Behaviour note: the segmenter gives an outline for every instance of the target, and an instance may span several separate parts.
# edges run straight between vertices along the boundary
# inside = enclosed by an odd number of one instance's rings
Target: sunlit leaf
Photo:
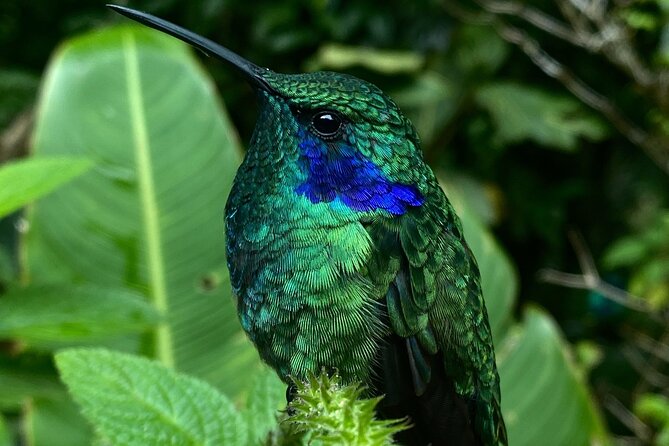
[[[643,420],[648,421],[657,426],[665,426],[669,430],[669,398],[660,394],[647,393],[639,396],[634,406],[634,413]]]
[[[308,65],[309,70],[313,71],[325,69],[329,70],[342,71],[354,66],[360,66],[384,74],[397,74],[417,71],[424,63],[423,57],[415,52],[405,51],[375,49],[364,47],[354,47],[335,44],[328,44],[321,47],[315,57]]]
[[[91,163],[85,159],[72,157],[60,157],[21,160],[0,166],[0,218],[51,192],[59,186],[71,180],[91,168]]]
[[[84,414],[101,434],[115,445],[180,445],[247,446],[246,429],[244,421],[229,399],[205,382],[174,372],[154,362],[143,358],[101,349],[72,349],[56,354],[56,362],[62,377],[77,402],[82,406]]]
[[[619,12],[619,16],[623,19],[628,26],[637,30],[654,31],[662,23],[658,18],[657,13],[631,8],[627,8]]]

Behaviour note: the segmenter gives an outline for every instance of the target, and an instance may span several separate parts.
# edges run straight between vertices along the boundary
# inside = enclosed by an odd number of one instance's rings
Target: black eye
[[[343,123],[342,118],[336,113],[332,111],[319,111],[312,117],[311,126],[317,135],[323,138],[330,139],[335,138],[339,133]]]

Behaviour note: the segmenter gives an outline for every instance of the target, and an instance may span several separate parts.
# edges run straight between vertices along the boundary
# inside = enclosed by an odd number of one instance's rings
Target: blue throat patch
[[[308,179],[296,188],[296,193],[306,196],[312,203],[331,202],[338,199],[349,208],[358,211],[372,211],[382,209],[393,215],[402,215],[411,207],[417,207],[423,204],[424,198],[415,186],[393,182],[388,179],[378,166],[351,147],[344,145],[338,147],[336,152],[328,150],[327,145],[308,132],[302,131],[300,135],[300,152],[308,170]]]

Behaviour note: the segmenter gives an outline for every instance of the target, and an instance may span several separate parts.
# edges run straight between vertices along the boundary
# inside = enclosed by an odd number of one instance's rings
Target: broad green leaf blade
[[[14,358],[0,358],[0,410],[18,411],[28,398],[33,398],[47,400],[59,399],[66,395],[65,389],[59,381],[50,361],[46,364],[36,358],[19,356]]]
[[[228,398],[204,382],[172,371],[152,361],[143,358],[101,349],[70,349],[57,354],[56,361],[62,377],[77,402],[82,406],[84,414],[102,435],[116,445],[200,445],[223,446],[232,445],[247,446],[245,422]]]
[[[30,230],[26,236],[24,250],[31,276],[49,282],[88,282],[103,286],[125,286],[143,291],[157,309],[168,317],[157,329],[153,344],[155,355],[162,362],[212,382],[233,396],[245,387],[260,364],[257,354],[240,329],[228,283],[223,279],[212,284],[211,277],[225,267],[223,208],[241,155],[236,135],[218,99],[210,79],[204,74],[185,45],[172,38],[144,28],[125,26],[95,32],[67,42],[52,60],[42,90],[34,140],[36,157],[59,155],[83,155],[95,161],[96,168],[37,204],[29,218]]]
[[[5,216],[39,198],[51,192],[59,186],[82,174],[91,167],[91,162],[80,157],[58,157],[20,160],[0,166],[0,217]]]
[[[586,384],[569,355],[568,346],[559,333],[558,329],[548,315],[537,309],[530,308],[526,311],[523,323],[509,333],[497,349],[497,359],[501,381],[502,407],[509,435],[509,444],[516,446],[560,446],[565,445],[582,446],[607,443],[601,419],[588,393]]]
[[[607,130],[604,124],[587,110],[576,100],[567,96],[558,96],[535,88],[512,83],[495,83],[480,88],[476,95],[477,102],[490,113],[496,127],[496,141],[502,145],[514,144],[526,140],[531,140],[546,147],[569,151],[577,149],[579,137],[596,142],[606,136]]]
[[[28,446],[87,446],[91,444],[93,433],[90,426],[80,413],[79,409],[63,390],[62,398],[44,400],[36,398],[30,405],[26,415],[25,427]]]
[[[11,446],[12,442],[10,437],[10,433],[7,425],[4,419],[5,418],[0,415],[0,446]]]
[[[121,288],[106,288],[89,286],[36,286],[12,291],[0,298],[0,339],[15,339],[31,344],[54,343],[66,343],[78,341],[99,340],[107,337],[142,331],[159,321],[159,314],[139,293]]]
[[[263,371],[257,375],[252,385],[248,396],[245,410],[242,415],[246,421],[249,431],[248,439],[249,445],[256,445],[265,444],[264,441],[271,430],[276,427],[280,409],[286,408],[286,385],[278,377],[275,372],[267,368],[263,368]]]

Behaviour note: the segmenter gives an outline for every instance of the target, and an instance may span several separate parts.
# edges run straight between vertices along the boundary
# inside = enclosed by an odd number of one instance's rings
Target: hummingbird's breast
[[[295,191],[296,179],[288,172],[275,169],[260,174],[253,156],[247,156],[238,173],[226,207],[227,256],[233,290],[238,300],[238,313],[242,326],[257,347],[262,357],[286,380],[289,376],[305,377],[309,372],[319,372],[322,368],[335,369],[347,380],[365,380],[377,350],[379,337],[383,334],[377,302],[381,294],[364,274],[374,246],[366,230],[350,210],[337,208],[336,203],[314,202]]]

